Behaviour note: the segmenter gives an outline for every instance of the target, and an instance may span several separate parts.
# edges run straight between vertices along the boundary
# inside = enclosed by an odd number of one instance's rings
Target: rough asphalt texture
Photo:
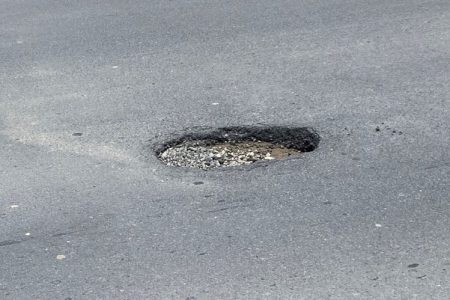
[[[0,10],[0,299],[437,299],[450,299],[450,1],[407,0],[199,1],[38,1],[2,0]],[[260,123],[282,125],[313,126],[323,137],[319,148],[298,158],[274,162],[263,167],[205,171],[168,168],[147,152],[151,143],[160,136],[194,126],[224,126]]]
[[[208,170],[212,168],[225,167],[232,167],[251,164],[259,161],[263,161],[286,158],[291,155],[300,155],[301,152],[295,149],[289,149],[279,145],[259,141],[253,142],[249,141],[245,142],[218,144],[209,145],[202,142],[196,142],[188,141],[167,149],[158,155],[161,161],[170,166],[188,167],[199,168],[204,170]]]

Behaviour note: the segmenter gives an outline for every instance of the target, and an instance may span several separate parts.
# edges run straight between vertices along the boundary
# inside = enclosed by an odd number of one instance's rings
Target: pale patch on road
[[[34,128],[32,124],[38,124],[39,122],[25,118],[21,118],[21,123],[18,118],[8,118],[5,123],[8,126],[0,132],[19,143],[29,145],[46,147],[49,152],[57,151],[92,157],[101,160],[110,160],[125,163],[130,163],[137,162],[136,158],[132,156],[126,151],[119,149],[107,144],[87,142],[73,137],[71,132],[39,132]]]

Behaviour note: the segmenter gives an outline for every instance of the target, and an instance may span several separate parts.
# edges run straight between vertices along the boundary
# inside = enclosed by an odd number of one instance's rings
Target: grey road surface
[[[272,0],[50,1],[0,0],[0,299],[387,299],[450,299],[450,0]],[[207,171],[170,168],[160,163],[151,152],[151,147],[178,132],[198,126],[214,127],[262,124],[311,126],[323,137],[317,150],[298,157],[249,168]]]

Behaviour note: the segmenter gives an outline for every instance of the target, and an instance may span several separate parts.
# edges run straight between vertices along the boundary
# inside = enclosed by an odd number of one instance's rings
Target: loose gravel
[[[185,141],[179,144],[169,148],[159,154],[159,158],[165,163],[170,166],[187,167],[199,168],[205,170],[221,167],[228,167],[253,164],[255,161],[281,159],[290,156],[300,155],[300,151],[295,149],[287,148],[284,146],[256,140],[252,141],[242,141],[236,142],[216,143],[205,141]]]

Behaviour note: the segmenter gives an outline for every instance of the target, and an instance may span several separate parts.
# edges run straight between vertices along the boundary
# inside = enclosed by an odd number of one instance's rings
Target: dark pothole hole
[[[270,161],[295,156],[299,156],[303,153],[315,150],[319,146],[320,137],[314,129],[308,127],[262,126],[235,126],[213,129],[205,129],[195,130],[168,141],[156,147],[155,153],[162,162],[170,166],[199,168],[205,170],[216,168],[248,165],[260,161]]]

